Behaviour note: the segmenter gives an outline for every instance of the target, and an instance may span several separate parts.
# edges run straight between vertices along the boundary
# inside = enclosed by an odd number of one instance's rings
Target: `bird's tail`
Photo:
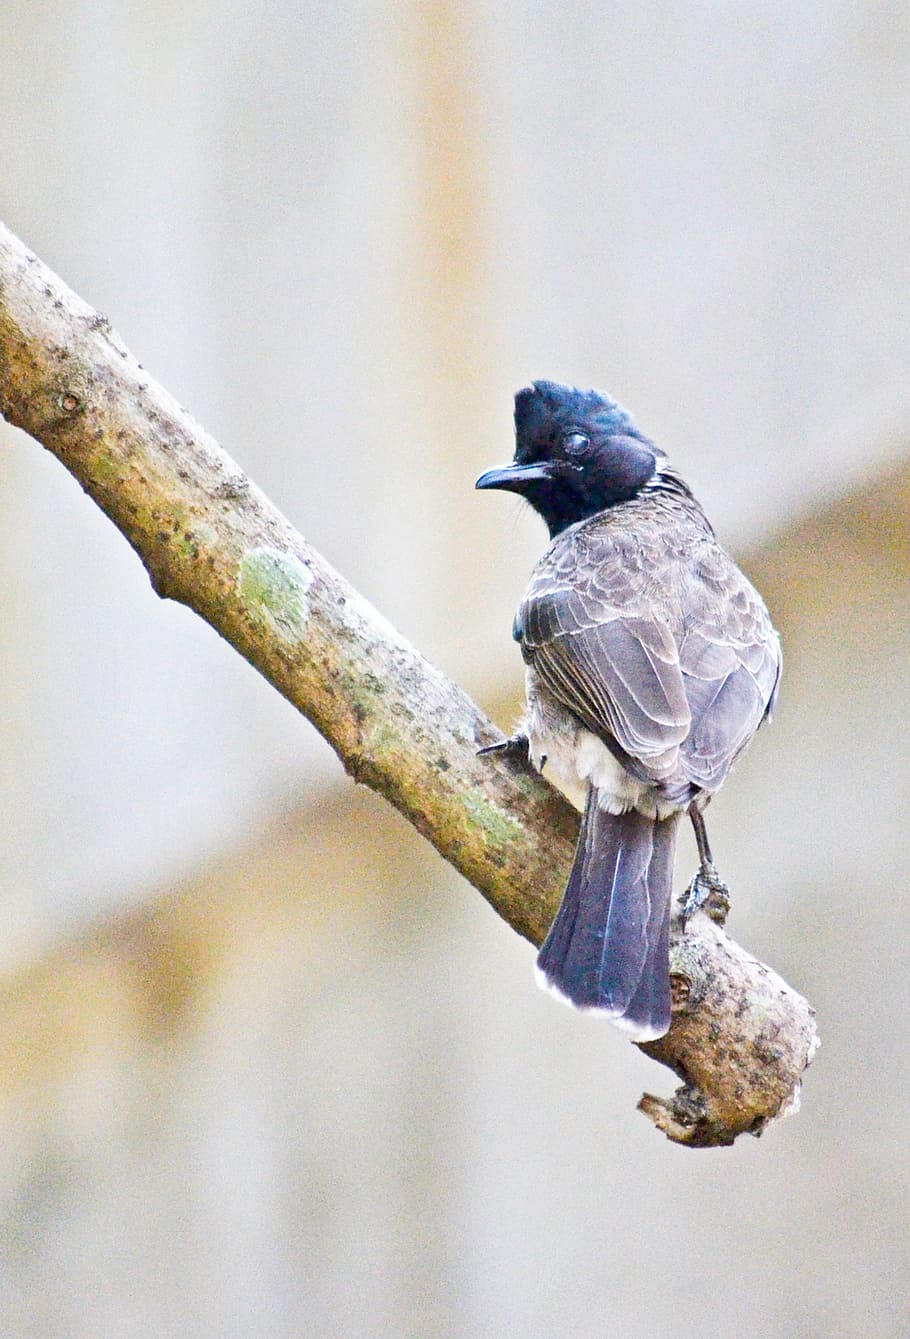
[[[670,1025],[669,926],[673,868],[679,814],[657,822],[633,810],[617,816],[598,807],[595,789],[590,786],[573,868],[558,913],[537,958],[540,983],[579,1009],[601,1011],[637,1042],[664,1036]]]

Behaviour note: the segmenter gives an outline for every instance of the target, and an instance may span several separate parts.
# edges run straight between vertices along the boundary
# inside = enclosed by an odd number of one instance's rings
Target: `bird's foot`
[[[530,765],[530,745],[528,735],[521,731],[496,743],[477,749],[477,756],[499,753],[506,757],[526,765]]]
[[[700,909],[721,927],[725,923],[730,907],[730,894],[728,886],[720,877],[712,863],[703,866],[695,876],[680,900],[683,905],[683,922],[687,921],[694,912]]]

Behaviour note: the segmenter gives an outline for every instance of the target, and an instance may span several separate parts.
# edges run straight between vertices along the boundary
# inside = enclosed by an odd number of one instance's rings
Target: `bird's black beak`
[[[530,483],[552,479],[554,473],[552,461],[525,463],[515,463],[508,466],[487,471],[478,478],[475,484],[476,489],[500,489],[522,493]]]

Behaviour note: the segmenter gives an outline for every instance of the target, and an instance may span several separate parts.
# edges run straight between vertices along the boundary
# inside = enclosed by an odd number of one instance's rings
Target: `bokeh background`
[[[910,1334],[906,857],[910,770],[910,338],[910,9],[894,0],[858,4],[368,1],[338,7],[291,0],[18,0],[0,7],[0,215],[85,298],[104,311],[144,363],[213,432],[310,539],[418,645],[509,728],[521,696],[510,617],[544,533],[512,498],[474,494],[474,476],[511,455],[511,394],[536,376],[608,388],[671,454],[766,597],[784,636],[785,674],[778,713],[711,810],[713,842],[735,898],[730,929],[817,1005],[823,1046],[805,1084],[803,1113],[730,1150],[693,1153],[666,1144],[633,1109],[641,1090],[673,1084],[608,1026],[570,1015],[535,990],[531,951],[387,806],[354,788],[310,726],[188,611],[158,601],[132,551],[50,456],[0,423],[0,1333],[15,1339],[352,1336],[830,1337]]]

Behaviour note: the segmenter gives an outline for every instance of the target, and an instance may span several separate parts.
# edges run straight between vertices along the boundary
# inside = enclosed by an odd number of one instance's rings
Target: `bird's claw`
[[[517,733],[494,744],[485,746],[477,750],[477,756],[498,753],[526,765],[530,764],[530,746],[528,736],[522,732]]]
[[[687,921],[696,910],[701,910],[719,925],[723,925],[730,909],[730,894],[728,885],[720,878],[714,866],[710,865],[702,868],[695,876],[680,900],[683,905],[683,922]]]

